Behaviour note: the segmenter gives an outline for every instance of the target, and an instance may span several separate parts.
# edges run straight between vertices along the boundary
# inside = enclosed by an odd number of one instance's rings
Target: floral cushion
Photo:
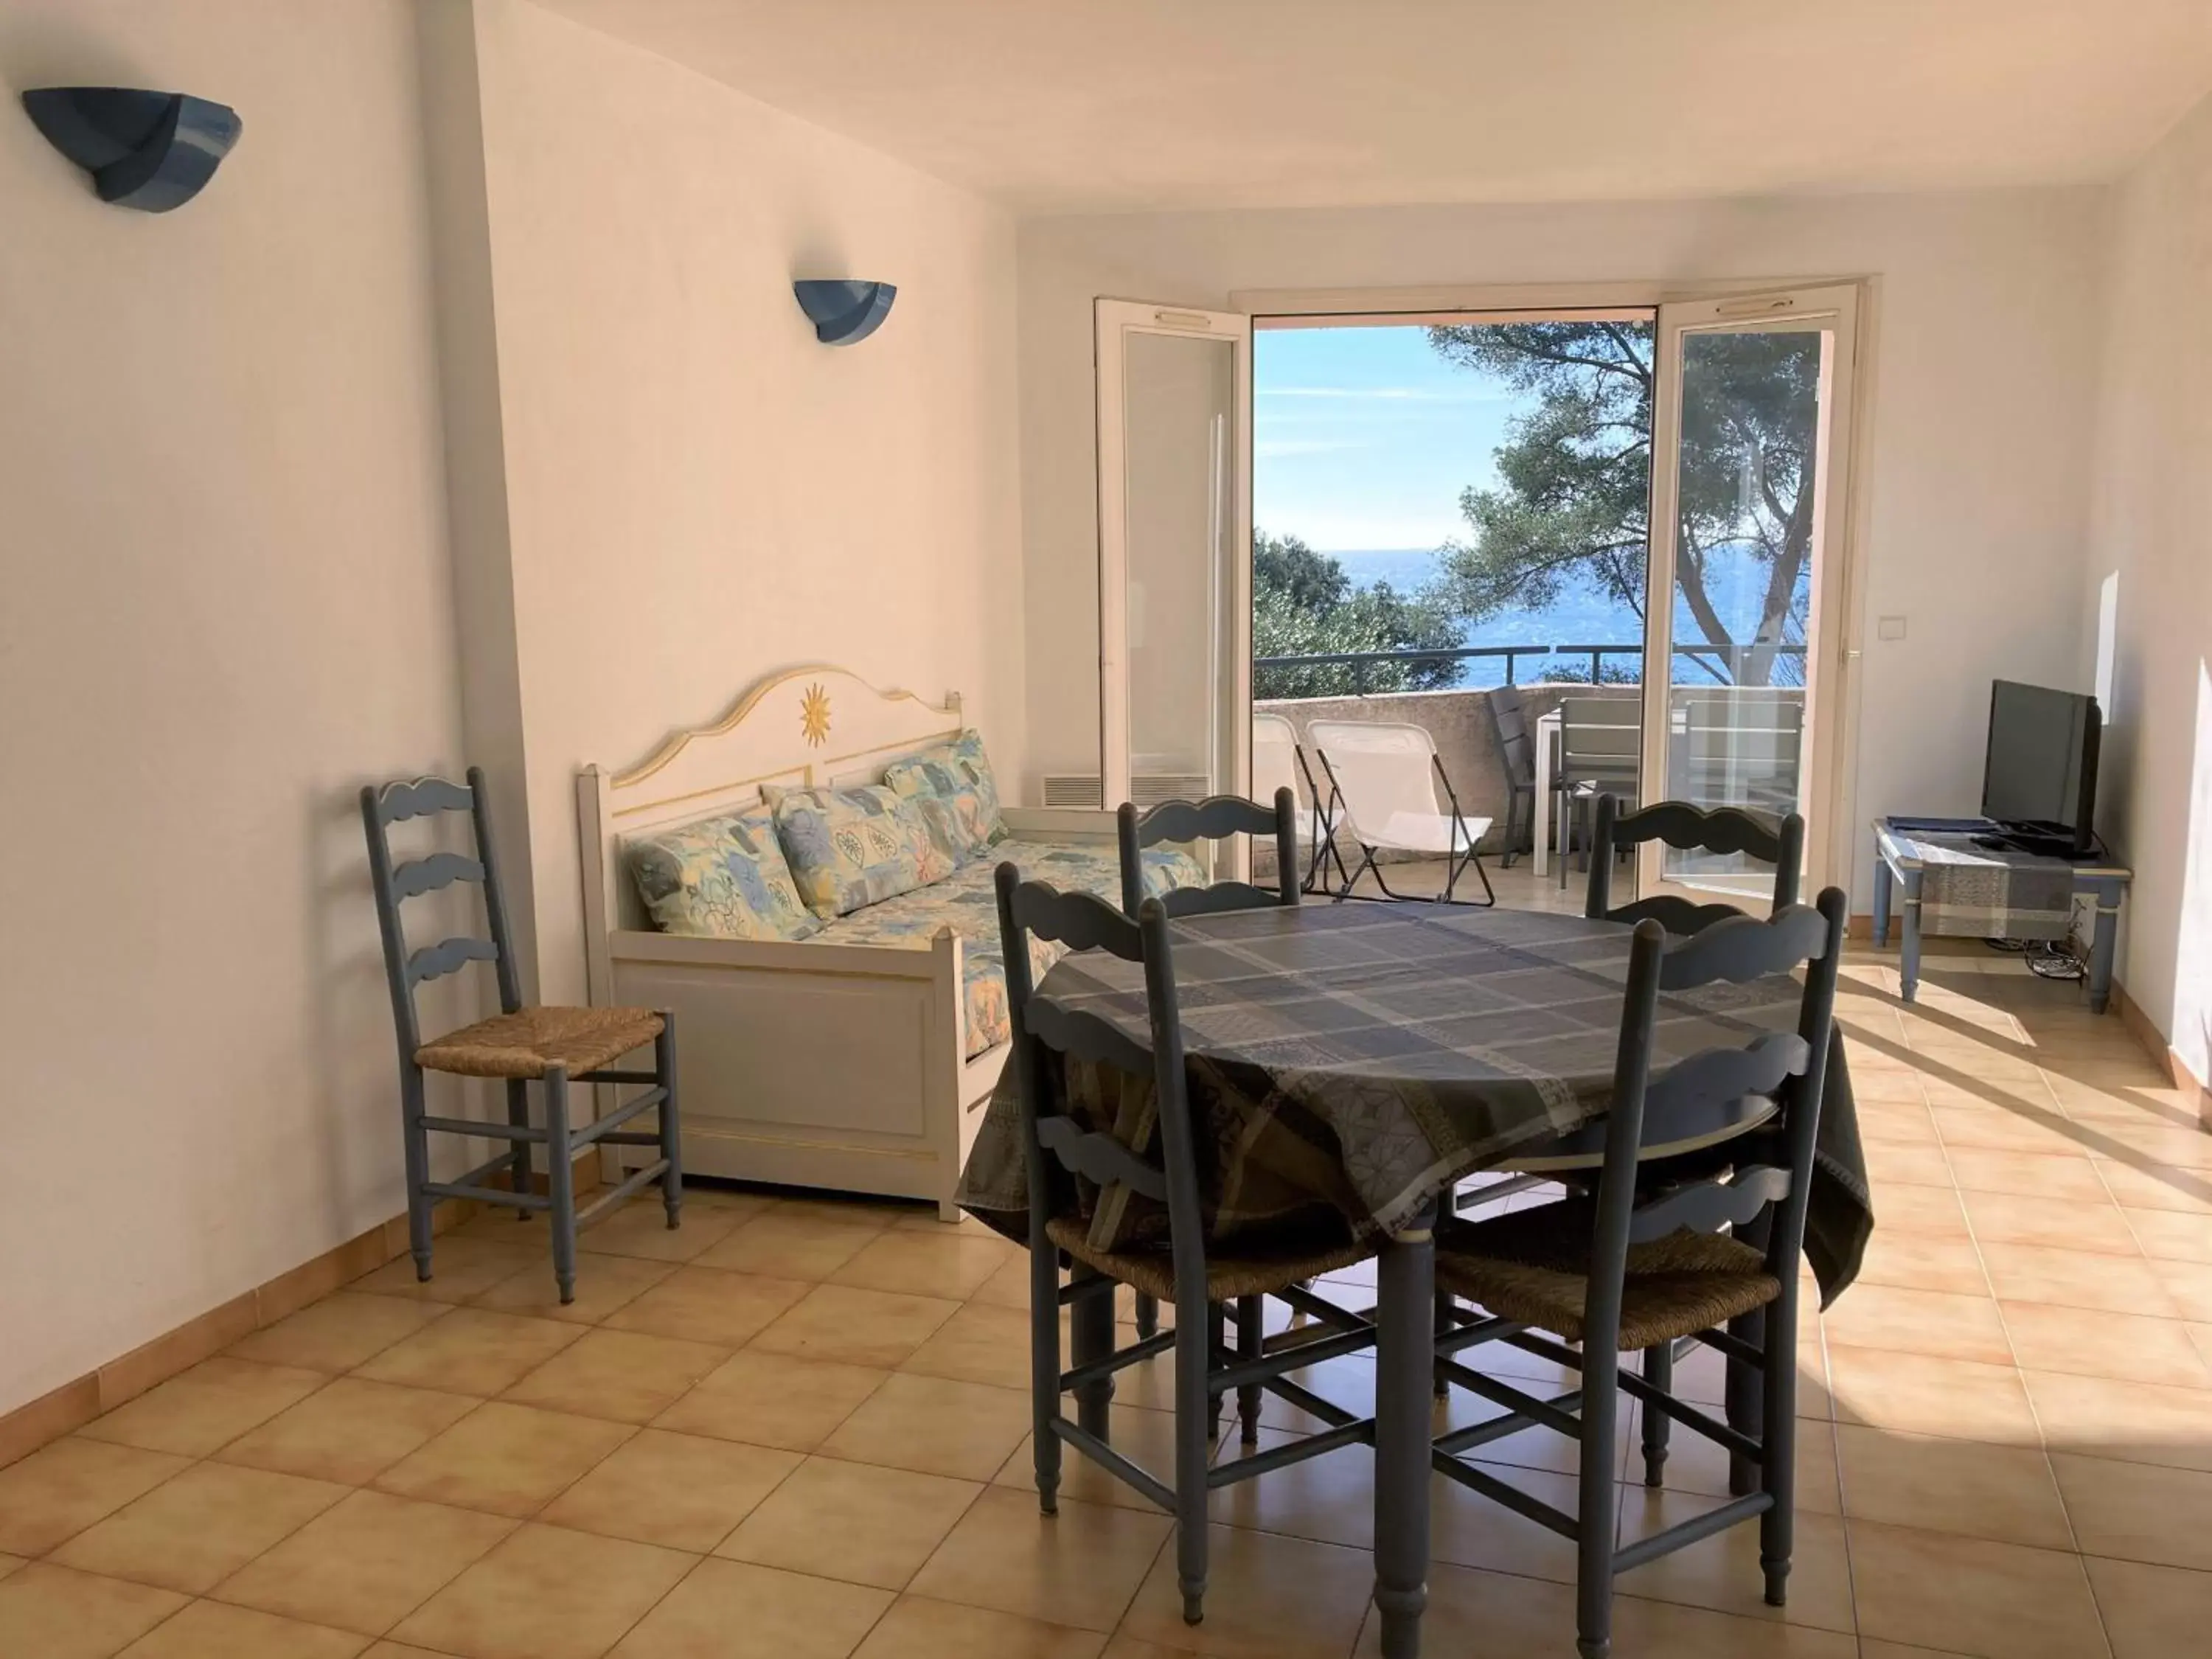
[[[952,743],[896,763],[887,768],[884,782],[902,797],[917,800],[952,841],[956,857],[963,864],[1006,838],[998,787],[979,732],[964,730]]]
[[[665,933],[704,937],[797,940],[816,932],[821,924],[802,902],[778,838],[770,811],[764,805],[738,815],[720,816],[623,842],[623,857],[657,927]]]
[[[1009,1040],[1010,1018],[994,887],[995,863],[1011,860],[1024,874],[1062,888],[1090,891],[1118,906],[1120,898],[1119,857],[1112,843],[1057,843],[1005,841],[993,859],[973,860],[950,878],[842,916],[813,936],[817,942],[840,945],[897,945],[926,950],[939,928],[949,926],[962,938],[967,1057],[973,1057]],[[1155,894],[1204,880],[1200,866],[1186,854],[1162,846],[1144,852],[1146,890]],[[1064,953],[1060,946],[1031,940],[1032,969],[1039,975]]]
[[[827,920],[944,879],[953,872],[957,862],[954,851],[933,832],[921,809],[885,787],[872,786],[845,789],[768,790],[777,833],[799,892],[813,913]]]

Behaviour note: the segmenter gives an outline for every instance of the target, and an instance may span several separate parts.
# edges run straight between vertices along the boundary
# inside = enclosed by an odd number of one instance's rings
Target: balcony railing
[[[1603,665],[1608,658],[1644,658],[1645,647],[1639,644],[1517,644],[1431,650],[1412,649],[1264,657],[1255,659],[1255,670],[1346,665],[1352,668],[1353,696],[1368,695],[1368,672],[1374,665],[1504,659],[1506,685],[1514,684],[1520,659],[1587,658],[1591,684],[1602,683]],[[1698,663],[1720,684],[1740,684],[1742,666],[1753,657],[1804,657],[1807,647],[1801,644],[1776,643],[1741,645],[1675,644],[1672,653]]]

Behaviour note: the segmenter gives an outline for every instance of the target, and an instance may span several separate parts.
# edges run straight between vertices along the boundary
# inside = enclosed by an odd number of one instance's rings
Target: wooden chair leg
[[[682,1182],[682,1151],[678,1107],[673,1011],[659,1010],[663,1027],[655,1042],[656,1084],[666,1092],[659,1109],[661,1153],[667,1164],[661,1183],[667,1228],[679,1229],[684,1198]]]
[[[1655,1488],[1662,1486],[1663,1470],[1668,1454],[1671,1419],[1646,1402],[1641,1410],[1641,1443],[1646,1486]],[[1644,1380],[1656,1389],[1671,1392],[1673,1349],[1671,1342],[1662,1342],[1642,1351],[1641,1369]]]
[[[1237,1352],[1240,1360],[1257,1359],[1263,1356],[1265,1333],[1265,1298],[1258,1294],[1241,1297],[1237,1304]],[[1258,1383],[1239,1387],[1237,1397],[1241,1444],[1247,1449],[1257,1447],[1263,1389]]]
[[[1158,1303],[1153,1297],[1139,1292],[1134,1296],[1135,1328],[1140,1340],[1156,1335],[1158,1328]]]
[[[573,1167],[568,1116],[568,1080],[564,1067],[550,1067],[544,1076],[545,1110],[549,1169],[550,1218],[554,1268],[560,1300],[564,1305],[573,1302],[575,1274],[576,1229],[573,1188]]]
[[[1073,1364],[1079,1366],[1107,1358],[1114,1350],[1115,1285],[1091,1268],[1078,1268],[1077,1277],[1091,1287],[1091,1292],[1075,1301],[1070,1311]],[[1077,1419],[1079,1426],[1103,1441],[1110,1441],[1110,1403],[1115,1387],[1111,1377],[1085,1384],[1077,1391]]]
[[[1207,1318],[1204,1324],[1209,1368],[1226,1350],[1226,1310],[1221,1304],[1209,1304]],[[1224,1401],[1220,1393],[1210,1393],[1205,1406],[1205,1419],[1207,1439],[1218,1441]]]
[[[1773,1497],[1773,1505],[1760,1516],[1760,1553],[1766,1603],[1778,1607],[1786,1605],[1786,1582],[1790,1570],[1794,1528],[1795,1400],[1796,1376],[1797,1287],[1794,1278],[1784,1283],[1780,1298],[1765,1309],[1762,1395],[1764,1412],[1761,1471],[1763,1489]]]
[[[1585,1333],[1582,1375],[1577,1513],[1582,1522],[1577,1546],[1577,1650],[1580,1659],[1609,1659],[1613,1571],[1614,1532],[1611,1521],[1614,1512],[1613,1459],[1619,1404],[1617,1348],[1595,1333]]]
[[[532,1158],[528,1142],[518,1141],[514,1146],[509,1166],[509,1188],[519,1194],[532,1192],[533,1186]],[[507,1113],[510,1126],[520,1128],[529,1126],[526,1085],[521,1079],[509,1079],[506,1082]],[[518,1206],[514,1218],[519,1221],[528,1221],[532,1212]]]
[[[1056,1513],[1062,1444],[1054,1425],[1059,1419],[1060,1364],[1059,1304],[1059,1273],[1057,1252],[1043,1233],[1042,1219],[1032,1219],[1030,1260],[1030,1302],[1033,1466],[1041,1511],[1048,1516]]]
[[[428,1131],[424,1128],[424,1078],[420,1068],[409,1064],[402,1071],[404,1160],[407,1186],[410,1247],[418,1281],[428,1281],[432,1275],[432,1197],[423,1189],[428,1179]]]
[[[1221,1398],[1208,1387],[1215,1353],[1218,1352],[1219,1304],[1211,1304],[1206,1318],[1191,1319],[1189,1302],[1179,1299],[1176,1332],[1176,1444],[1175,1478],[1177,1574],[1185,1623],[1200,1623],[1208,1577],[1207,1489],[1209,1421],[1218,1418]]]

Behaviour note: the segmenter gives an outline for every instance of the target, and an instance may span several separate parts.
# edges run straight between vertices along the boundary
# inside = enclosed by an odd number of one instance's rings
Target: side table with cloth
[[[1603,1115],[1611,1089],[1632,929],[1620,923],[1528,912],[1451,910],[1417,904],[1267,908],[1176,922],[1176,963],[1194,1128],[1214,1163],[1205,1198],[1210,1234],[1221,1247],[1382,1238],[1381,1330],[1427,1332],[1434,1285],[1428,1221],[1455,1182],[1477,1170],[1513,1167],[1513,1153]],[[1425,1574],[1431,1362],[1425,1353],[1377,1355],[1377,1590],[1390,1659],[1418,1651],[1419,1581]],[[1805,1247],[1826,1306],[1853,1280],[1874,1223],[1842,1042],[1832,1044]],[[1801,1001],[1795,981],[1780,977],[1663,995],[1655,1038],[1655,1066],[1767,1030],[1794,1030]],[[962,1180],[958,1201],[995,1231],[1025,1240],[1028,1196],[1017,1096],[1009,1079],[994,1093]],[[1105,1019],[1149,1051],[1148,1013],[1139,970],[1095,952],[1056,963],[1036,994]],[[1124,1121],[1122,1094],[1150,1085],[1121,1073],[1078,1064],[1061,1075],[1073,1109],[1103,1129]],[[1092,1237],[1135,1246],[1164,1237],[1164,1220],[1115,1194],[1089,1194]],[[1419,1480],[1410,1496],[1392,1485]]]

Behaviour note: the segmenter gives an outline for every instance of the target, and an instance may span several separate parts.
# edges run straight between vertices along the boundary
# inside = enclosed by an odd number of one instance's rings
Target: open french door
[[[1096,303],[1100,554],[1101,781],[1103,805],[1246,791],[1249,766],[1251,583],[1250,321],[1246,315],[1103,299]]]
[[[1807,825],[1805,889],[1843,879],[1852,838],[1843,817],[1851,669],[1859,645],[1847,536],[1858,289],[1843,284],[1662,305],[1657,318],[1642,767],[1643,798],[1803,814]],[[1775,872],[1746,856],[1686,853],[1653,841],[1639,847],[1637,890],[1764,907]]]

